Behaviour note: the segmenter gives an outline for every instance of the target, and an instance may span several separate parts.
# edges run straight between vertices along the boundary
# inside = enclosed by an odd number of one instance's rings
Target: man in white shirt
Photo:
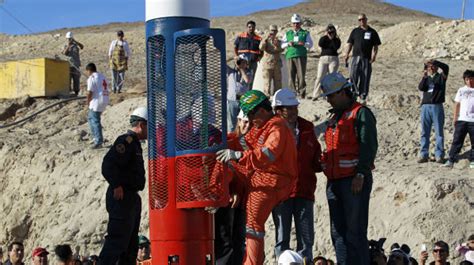
[[[91,149],[96,149],[102,147],[103,140],[102,131],[101,120],[100,120],[102,112],[104,111],[109,102],[109,96],[108,85],[104,75],[98,72],[94,63],[89,63],[86,67],[86,73],[88,77],[87,84],[87,103],[89,111],[88,114],[88,120],[92,135],[94,136],[94,144]]]
[[[444,165],[445,167],[452,168],[463,145],[466,135],[469,134],[471,145],[471,149],[469,154],[470,168],[474,170],[474,70],[466,70],[463,75],[465,86],[460,88],[457,92],[455,99],[454,120],[454,132],[452,145],[449,152],[449,159]]]
[[[110,66],[112,70],[113,92],[116,93],[121,93],[121,91],[124,80],[125,71],[128,70],[128,60],[130,56],[130,51],[129,47],[128,42],[124,40],[124,34],[122,30],[117,31],[117,39],[112,41],[110,45],[108,54],[110,63]]]
[[[281,49],[286,49],[285,55],[287,62],[289,77],[289,86],[296,91],[298,95],[305,99],[306,95],[306,84],[305,79],[307,60],[307,51],[313,47],[313,41],[311,37],[310,32],[301,28],[302,19],[299,14],[295,14],[290,18],[294,29],[290,29],[283,37]]]

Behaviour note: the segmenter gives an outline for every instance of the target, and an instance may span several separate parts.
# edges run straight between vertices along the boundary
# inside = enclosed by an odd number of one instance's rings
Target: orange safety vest
[[[359,145],[355,125],[356,117],[359,109],[363,107],[362,105],[356,102],[352,107],[344,112],[338,122],[334,115],[330,120],[328,125],[335,124],[332,126],[328,126],[325,133],[326,150],[323,154],[321,162],[322,162],[323,171],[329,180],[333,180],[356,176],[356,170],[359,160]]]
[[[255,34],[251,36],[246,32],[242,32],[242,33],[238,35],[238,37],[241,41],[237,46],[238,51],[239,55],[241,53],[250,53],[259,55],[261,52],[259,48],[260,42],[262,39],[261,37]]]

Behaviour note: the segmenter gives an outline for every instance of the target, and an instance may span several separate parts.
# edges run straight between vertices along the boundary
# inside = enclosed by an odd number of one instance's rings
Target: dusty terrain
[[[419,94],[416,88],[420,79],[424,58],[437,58],[449,64],[451,68],[447,91],[445,135],[445,148],[449,149],[453,133],[452,118],[453,99],[456,91],[463,83],[461,78],[463,70],[473,68],[474,44],[474,21],[450,21],[371,0],[325,0],[300,4],[289,8],[262,12],[242,17],[225,17],[212,19],[212,27],[223,27],[227,31],[228,56],[235,35],[244,28],[245,22],[250,19],[256,20],[258,31],[266,31],[269,25],[275,23],[283,30],[289,27],[290,14],[298,12],[305,18],[305,27],[310,29],[316,43],[327,23],[334,23],[343,42],[357,22],[357,13],[365,12],[369,19],[369,24],[378,30],[382,40],[378,60],[374,65],[369,103],[378,120],[379,146],[370,209],[369,238],[387,237],[387,248],[394,242],[410,244],[416,257],[422,243],[444,240],[453,247],[474,231],[474,170],[469,169],[466,155],[450,171],[434,163],[416,164],[419,147]],[[93,150],[88,149],[90,139],[84,103],[78,101],[55,107],[21,126],[0,131],[0,247],[14,240],[25,240],[27,252],[39,245],[52,249],[55,244],[68,243],[81,248],[81,254],[98,253],[106,228],[106,215],[104,197],[107,184],[100,174],[100,163],[107,149]],[[145,91],[145,43],[143,23],[116,23],[107,25],[73,29],[63,29],[40,34],[15,36],[0,35],[0,60],[58,56],[63,46],[65,31],[72,30],[85,47],[81,54],[83,65],[89,62],[96,62],[100,71],[107,72],[107,48],[117,29],[123,29],[132,49],[130,69],[126,77],[127,93],[112,97],[112,105],[103,113],[104,136],[110,141],[126,130],[129,114],[133,108],[146,103]],[[333,257],[333,249],[330,242],[328,210],[324,189],[326,181],[324,175],[318,174],[315,208],[316,218],[315,222],[316,238],[314,253]],[[0,124],[11,123],[57,101],[57,99],[0,100]],[[325,102],[302,100],[300,115],[318,124],[326,118],[329,105]],[[266,249],[267,264],[273,264],[273,248],[274,239],[273,224],[270,219],[267,224]],[[311,89],[315,79],[318,49],[313,49],[309,56],[307,82]],[[142,233],[148,233],[147,209],[142,217]],[[339,71],[347,75],[347,69],[342,66]],[[460,260],[451,252],[453,262]],[[462,153],[468,150],[468,139]],[[142,197],[147,198],[147,192],[142,192]]]

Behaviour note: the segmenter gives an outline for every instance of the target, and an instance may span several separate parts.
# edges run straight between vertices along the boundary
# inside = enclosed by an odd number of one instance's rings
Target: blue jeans
[[[275,207],[272,212],[273,221],[275,225],[276,236],[275,253],[277,259],[283,251],[290,249],[290,236],[292,221],[294,217],[297,243],[296,251],[308,261],[313,261],[312,249],[314,242],[314,212],[313,208],[314,202],[303,198],[290,198]]]
[[[445,154],[444,145],[444,118],[445,120],[444,108],[442,104],[423,104],[421,107],[421,125],[422,129],[420,142],[421,148],[420,153],[420,157],[425,158],[429,157],[429,151],[431,128],[433,124],[436,136],[435,155],[436,159],[443,158]]]
[[[227,100],[227,131],[230,132],[234,131],[235,128],[237,123],[237,117],[239,113],[240,109],[239,105],[239,101],[235,100]]]
[[[337,264],[342,265],[365,265],[369,264],[369,255],[367,234],[368,220],[369,203],[373,180],[371,175],[365,176],[362,191],[358,194],[354,195],[351,190],[352,182],[353,177],[345,178],[338,180],[328,181],[326,192],[330,214],[331,232],[331,236],[337,259]]]
[[[101,144],[103,143],[103,139],[101,121],[101,112],[96,112],[90,109],[89,108],[88,116],[88,120],[91,132],[94,138],[94,142],[96,145]]]

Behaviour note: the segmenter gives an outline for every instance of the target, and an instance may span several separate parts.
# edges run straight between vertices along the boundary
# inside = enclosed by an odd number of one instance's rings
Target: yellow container
[[[32,97],[65,95],[69,93],[70,80],[69,77],[69,64],[67,61],[44,58],[31,59],[16,61],[0,62],[0,98],[16,98],[28,95]]]

